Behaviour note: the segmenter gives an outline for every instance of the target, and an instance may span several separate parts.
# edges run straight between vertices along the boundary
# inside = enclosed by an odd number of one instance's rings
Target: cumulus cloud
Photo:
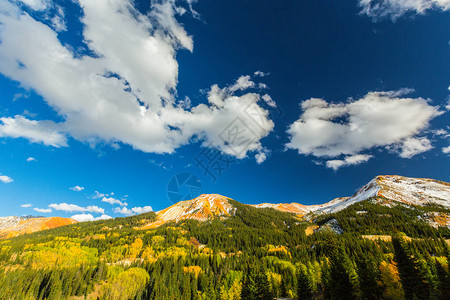
[[[112,217],[104,214],[99,217],[95,217],[91,214],[86,214],[82,213],[84,214],[79,214],[71,216],[71,218],[79,222],[95,221],[102,220],[112,219]]]
[[[353,155],[358,154],[362,151],[376,147],[382,147],[399,149],[400,156],[407,158],[431,149],[430,141],[423,137],[421,138],[415,137],[428,126],[430,120],[441,114],[437,107],[429,105],[428,101],[422,98],[401,98],[411,90],[401,90],[393,92],[371,92],[360,99],[338,104],[329,103],[322,99],[313,98],[305,101],[301,104],[303,112],[299,119],[289,126],[288,132],[290,140],[286,148],[295,149],[301,154],[309,154],[319,157],[337,157],[341,155]]]
[[[101,201],[107,203],[112,204],[110,205],[114,205],[116,204],[122,206],[127,206],[128,204],[112,197],[103,197]]]
[[[442,152],[446,154],[449,154],[450,152],[450,146],[448,146],[443,148],[442,147]]]
[[[251,80],[249,75],[244,75],[246,76],[240,76],[236,82],[231,86],[228,89],[229,91],[234,92],[240,90],[244,90],[255,87],[255,83]]]
[[[28,162],[36,161],[36,159],[32,157],[29,157],[25,160]]]
[[[26,208],[30,208],[34,205],[27,203],[29,204],[22,204],[21,207]]]
[[[59,203],[61,204],[51,204],[47,207],[55,209],[56,210],[68,212],[91,212],[95,213],[104,214],[104,209],[97,206],[93,206],[81,207],[77,205],[64,203]]]
[[[361,9],[360,13],[368,16],[375,20],[388,17],[394,21],[400,17],[408,13],[415,14],[423,14],[429,10],[436,9],[434,10],[446,11],[450,9],[450,0],[359,0],[359,5]]]
[[[53,210],[49,208],[45,209],[37,208],[33,208],[33,210],[37,211],[35,212],[44,213],[51,213],[52,211]]]
[[[130,209],[129,209],[126,207],[118,208],[120,207],[115,208],[114,212],[117,213],[127,215],[129,216],[132,215],[145,213],[153,211],[152,207],[150,206],[145,206],[143,207],[134,207]]]
[[[340,168],[345,166],[356,165],[366,162],[371,158],[374,157],[371,155],[358,154],[356,155],[346,156],[344,159],[340,160],[328,160],[325,165],[329,168],[331,168],[336,171]]]
[[[0,181],[4,183],[10,183],[14,181],[13,179],[8,176],[4,175],[1,175],[0,173]]]
[[[273,123],[268,117],[268,112],[258,105],[261,95],[245,91],[256,86],[249,76],[242,76],[228,88],[211,87],[207,103],[189,109],[176,100],[176,90],[178,74],[178,64],[175,53],[181,49],[193,50],[193,40],[174,17],[180,13],[173,0],[161,3],[152,2],[150,12],[145,15],[136,10],[130,0],[98,1],[78,0],[82,10],[83,38],[93,56],[80,55],[62,44],[55,30],[30,16],[11,3],[3,4],[0,13],[2,28],[0,35],[0,72],[6,76],[21,83],[23,87],[35,90],[59,116],[61,121],[33,120],[20,116],[1,118],[0,137],[21,137],[55,147],[67,146],[67,136],[91,143],[105,142],[115,146],[120,141],[144,152],[163,153],[173,153],[177,148],[197,140],[202,140],[206,146],[218,148],[228,154],[241,158],[246,157],[247,152],[263,150],[260,140],[272,131]],[[250,141],[242,146],[239,140],[225,140],[217,136],[233,122],[237,117],[247,132],[243,138]],[[258,113],[258,119],[248,113]]]
[[[70,190],[74,191],[79,192],[85,189],[83,188],[85,187],[82,187],[77,185],[68,189],[70,189]]]

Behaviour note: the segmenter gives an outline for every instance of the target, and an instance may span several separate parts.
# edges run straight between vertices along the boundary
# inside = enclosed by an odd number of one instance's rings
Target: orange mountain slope
[[[141,229],[147,229],[157,227],[169,221],[177,221],[188,219],[192,219],[201,221],[205,221],[216,216],[228,216],[232,214],[234,209],[228,200],[230,198],[217,194],[203,194],[194,199],[179,202],[161,211],[157,212],[157,221],[146,225]]]
[[[0,238],[8,238],[16,236],[27,233],[30,233],[42,230],[49,229],[72,224],[78,222],[70,218],[54,217],[32,217],[28,218],[20,217],[4,217],[0,219]]]

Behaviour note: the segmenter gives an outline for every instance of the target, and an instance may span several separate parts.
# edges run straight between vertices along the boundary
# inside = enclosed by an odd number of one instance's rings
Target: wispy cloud
[[[26,160],[27,162],[31,162],[36,161],[36,159],[32,157],[28,157]]]
[[[51,213],[52,211],[53,210],[49,208],[45,209],[37,208],[33,208],[36,212],[43,213]]]
[[[71,216],[71,218],[79,222],[95,221],[102,220],[112,219],[112,217],[104,214],[98,217],[95,217],[91,214],[86,214],[82,213],[84,214],[78,214]]]
[[[14,181],[11,177],[5,175],[1,175],[0,173],[0,181],[4,183],[10,183]]]
[[[389,18],[393,21],[407,14],[423,14],[430,10],[436,10],[445,11],[450,10],[450,0],[359,0],[359,7],[361,7],[361,14],[366,15],[376,21],[385,18]]]
[[[112,205],[117,205],[115,204],[122,206],[127,206],[128,204],[112,197],[103,197],[101,201],[107,203],[108,203]]]
[[[86,188],[77,185],[68,189],[70,189],[70,190],[78,192],[83,190]]]
[[[56,210],[68,212],[90,212],[102,214],[104,213],[104,209],[97,206],[92,206],[82,207],[74,204],[60,203],[59,204],[53,203],[55,204],[51,204],[47,207],[55,209]]]
[[[145,213],[153,211],[153,210],[151,206],[145,206],[143,207],[134,207],[130,209],[129,209],[125,207],[119,208],[120,207],[115,208],[114,212],[117,213],[127,215],[129,216],[132,215]]]
[[[330,160],[326,161],[326,167],[331,168],[336,171],[337,170],[342,167],[361,164],[362,163],[367,162],[370,158],[374,157],[372,155],[356,154],[358,155],[346,156],[344,159],[340,160]]]
[[[25,204],[19,205],[23,208],[30,208],[34,205],[27,203],[29,204]]]

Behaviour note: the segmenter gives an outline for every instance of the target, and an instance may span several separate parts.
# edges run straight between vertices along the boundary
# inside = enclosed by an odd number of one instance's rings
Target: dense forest
[[[421,217],[428,211],[450,212],[442,207],[418,207],[398,205],[382,206],[369,199],[351,206],[337,213],[301,217],[269,208],[255,208],[230,200],[236,208],[235,214],[229,218],[218,217],[205,222],[187,220],[177,223],[169,223],[154,229],[142,230],[138,228],[156,218],[154,212],[131,217],[80,223],[38,232],[0,241],[0,299],[181,299],[192,300],[273,299],[279,297],[298,299],[450,299],[449,247],[450,231],[447,227],[433,228]],[[341,235],[331,230],[312,230],[325,227],[333,219],[343,231]]]

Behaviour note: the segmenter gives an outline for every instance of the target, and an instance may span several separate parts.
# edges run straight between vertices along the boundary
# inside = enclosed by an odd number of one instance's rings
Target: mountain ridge
[[[244,204],[252,207],[261,208],[272,208],[279,211],[293,213],[300,217],[303,217],[308,214],[315,214],[315,215],[338,212],[348,207],[353,204],[366,200],[373,197],[380,197],[388,201],[385,205],[389,205],[392,201],[408,205],[437,205],[450,208],[450,184],[439,180],[424,178],[414,178],[395,175],[378,175],[368,183],[362,187],[350,197],[339,197],[323,204],[309,205],[304,205],[296,202],[288,203],[276,203]],[[142,227],[142,229],[154,228],[171,221],[177,222],[187,219],[192,219],[200,221],[205,221],[213,217],[225,217],[233,214],[232,204],[228,203],[231,198],[217,194],[203,194],[198,197],[190,200],[179,202],[167,208],[157,212],[157,220]]]
[[[309,219],[318,215],[338,212],[356,203],[375,197],[383,199],[382,205],[390,205],[394,202],[412,206],[436,205],[450,208],[450,184],[443,181],[426,178],[414,178],[395,175],[378,175],[351,196],[336,198],[326,203],[313,205],[304,205],[296,202],[284,203],[241,204],[246,206],[258,208],[271,208],[278,211],[292,213],[301,218]],[[213,218],[227,218],[235,213],[236,208],[231,202],[236,200],[217,194],[203,194],[193,199],[182,201],[156,212],[156,220],[140,226],[139,229],[149,229],[158,227],[169,222],[179,222],[185,220],[195,220],[203,222]],[[57,217],[12,217],[0,217],[0,238],[7,238],[19,235],[76,223],[74,219]],[[450,216],[440,214],[435,217],[431,216],[430,224],[450,226]],[[440,217],[440,222],[432,221]]]

